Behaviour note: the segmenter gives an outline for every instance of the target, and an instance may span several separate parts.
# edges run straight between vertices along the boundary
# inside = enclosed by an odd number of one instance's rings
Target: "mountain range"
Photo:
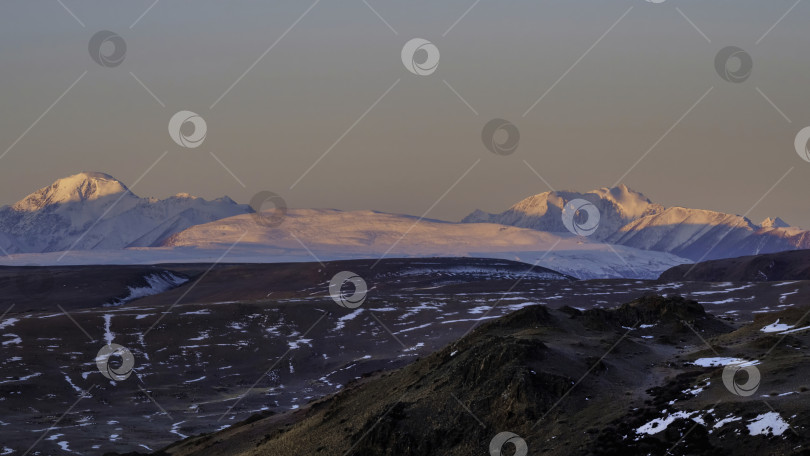
[[[61,179],[27,196],[13,205],[0,208],[0,246],[9,253],[34,253],[73,250],[114,249],[157,246],[173,234],[195,225],[251,211],[247,205],[240,205],[226,197],[210,201],[185,194],[179,194],[162,200],[138,197],[121,182],[106,173],[84,172]]]
[[[562,211],[566,203],[575,199],[584,199],[595,205],[600,211],[600,223],[591,238],[612,244],[670,253],[693,260],[715,259],[810,248],[810,232],[791,226],[780,218],[768,218],[758,225],[745,217],[716,211],[678,207],[667,208],[651,201],[642,194],[622,185],[612,188],[603,188],[585,193],[562,191],[551,191],[528,197],[499,214],[491,214],[478,210],[465,217],[461,222],[472,223],[488,222],[543,231],[558,232],[566,230],[562,222]]]
[[[459,223],[372,211],[343,211],[331,209],[290,209],[280,226],[269,226],[257,219],[253,209],[225,197],[210,201],[184,194],[161,199],[139,197],[110,175],[96,172],[83,172],[57,181],[0,210],[0,247],[7,256],[0,260],[3,264],[138,264],[213,261],[227,249],[229,262],[321,261],[362,258],[456,256],[498,258],[534,263],[579,278],[621,277],[652,278],[671,267],[701,259],[713,259],[797,249],[810,248],[810,234],[777,218],[770,218],[757,225],[745,217],[706,210],[662,206],[623,185],[582,193],[563,191],[546,192],[526,198],[498,215],[476,210]],[[563,207],[574,199],[586,199],[599,209],[600,223],[591,237],[576,236],[567,231],[562,220]]]

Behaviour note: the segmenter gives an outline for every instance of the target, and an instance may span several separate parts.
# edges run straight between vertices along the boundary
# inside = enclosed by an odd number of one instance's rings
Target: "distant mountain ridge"
[[[448,256],[500,258],[533,263],[579,278],[615,277],[654,278],[668,268],[689,262],[805,248],[810,248],[810,233],[790,226],[779,218],[767,219],[758,226],[744,217],[719,212],[678,207],[667,208],[623,185],[583,193],[563,191],[543,193],[524,199],[499,215],[476,211],[458,223],[373,211],[346,211],[319,209],[290,209],[280,227],[258,223],[253,210],[226,197],[209,201],[182,193],[165,199],[143,198],[132,193],[127,186],[110,175],[97,172],[84,172],[55,181],[12,205],[0,208],[0,254],[38,254],[2,258],[8,264],[122,264],[170,261],[209,261],[231,246],[230,259],[248,262],[311,261],[313,257],[332,260],[389,257],[444,257]],[[562,208],[573,199],[587,199],[601,211],[598,229],[587,239],[569,233],[562,222]]]
[[[572,199],[584,199],[590,201],[599,209],[601,217],[599,227],[591,238],[609,243],[642,249],[666,252],[694,260],[713,259],[810,248],[810,232],[789,225],[780,218],[767,218],[758,226],[745,217],[715,211],[677,207],[666,208],[651,201],[642,194],[622,185],[612,188],[603,188],[584,193],[564,191],[551,191],[532,196],[520,201],[502,213],[492,214],[477,210],[463,219],[463,223],[488,222],[552,232],[563,232],[567,230],[562,223],[562,208]]]
[[[159,244],[172,235],[189,227],[252,211],[247,205],[239,205],[226,196],[210,201],[185,194],[179,194],[166,199],[142,198],[133,193],[121,182],[109,175],[97,172],[83,172],[56,181],[50,185],[32,193],[13,205],[0,208],[0,245],[7,253],[35,253],[67,250],[118,249],[129,247],[146,247]]]
[[[465,257],[510,259],[537,265],[579,278],[614,277],[654,278],[670,267],[689,261],[668,253],[647,251],[621,246],[614,247],[596,241],[582,240],[568,233],[552,233],[488,223],[473,224],[455,223],[373,211],[343,211],[332,209],[290,209],[281,225],[269,227],[256,221],[253,214],[237,216],[191,227],[167,239],[161,246],[189,251],[223,249],[238,244],[229,256],[237,259],[246,248],[252,256],[270,261],[284,261],[285,256],[293,255],[310,261],[316,257],[322,261],[343,259],[429,257]]]

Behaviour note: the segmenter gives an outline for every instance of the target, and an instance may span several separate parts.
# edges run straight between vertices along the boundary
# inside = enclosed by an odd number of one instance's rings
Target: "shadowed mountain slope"
[[[666,271],[660,276],[660,280],[667,281],[680,281],[684,280],[693,281],[718,282],[752,282],[802,280],[810,280],[810,250],[798,250],[767,254],[701,262],[695,265],[686,264],[674,267]]]
[[[503,431],[514,432],[526,441],[530,454],[621,454],[626,455],[669,454],[795,454],[807,440],[803,433],[809,418],[797,414],[807,406],[808,394],[796,381],[810,371],[804,360],[807,355],[794,349],[805,345],[798,337],[789,336],[759,365],[772,412],[761,401],[734,396],[723,387],[722,368],[707,366],[702,357],[719,355],[755,359],[778,339],[758,330],[763,321],[738,330],[704,312],[700,304],[682,299],[648,296],[611,310],[580,311],[568,307],[553,311],[543,306],[532,306],[478,327],[466,337],[400,370],[378,373],[349,384],[345,390],[293,412],[269,416],[257,416],[215,434],[191,437],[158,454],[197,455],[353,454],[358,455],[486,455],[492,437]],[[770,433],[758,430],[758,418],[771,412],[798,431],[798,436],[775,425]],[[797,308],[781,317],[797,319]],[[784,401],[779,394],[783,389],[793,395]]]

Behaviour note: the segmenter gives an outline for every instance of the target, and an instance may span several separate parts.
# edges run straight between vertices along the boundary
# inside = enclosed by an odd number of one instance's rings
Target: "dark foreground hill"
[[[791,280],[810,280],[810,250],[798,250],[775,253],[707,261],[696,264],[687,264],[674,267],[664,272],[659,279],[666,281],[740,282],[784,281]]]
[[[700,304],[677,297],[646,296],[611,310],[550,309],[535,305],[482,325],[460,340],[403,368],[364,377],[338,393],[291,412],[275,415],[257,415],[218,433],[188,438],[158,453],[176,455],[268,455],[291,454],[324,455],[491,455],[490,443],[497,434],[512,432],[525,442],[529,454],[557,455],[738,454],[807,454],[810,397],[805,332],[762,331],[776,319],[798,326],[806,315],[802,308],[758,317],[752,324],[736,329],[705,312]],[[722,365],[731,357],[752,361],[762,381],[754,395],[735,395],[724,385]],[[502,455],[514,455],[512,443],[505,444]],[[735,381],[745,383],[745,373]]]

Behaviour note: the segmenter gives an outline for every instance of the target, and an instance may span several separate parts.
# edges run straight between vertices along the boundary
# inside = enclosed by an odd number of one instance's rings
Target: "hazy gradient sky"
[[[511,1],[482,0],[447,33],[474,0],[416,1],[367,0],[397,34],[360,0],[322,0],[212,108],[212,104],[313,4],[310,0],[237,2],[161,0],[131,28],[153,1],[63,1],[78,20],[55,1],[7,0],[0,7],[0,154],[13,144],[84,71],[88,72],[0,161],[0,204],[9,204],[58,178],[84,170],[108,172],[131,186],[165,151],[170,152],[132,189],[138,195],[165,197],[182,191],[209,198],[226,194],[242,203],[263,189],[281,194],[291,207],[365,208],[422,215],[480,158],[479,162],[428,215],[455,221],[476,208],[498,212],[524,197],[549,189],[524,163],[525,159],[556,189],[586,190],[612,185],[652,146],[659,143],[622,181],[659,203],[745,214],[791,167],[795,167],[749,214],[754,221],[777,215],[810,229],[810,164],[801,160],[792,146],[797,132],[810,124],[810,3],[800,3],[769,32],[796,0],[706,1]],[[183,109],[199,113],[207,122],[209,134],[200,148],[183,150],[170,139],[167,129],[169,117]],[[438,70],[428,77],[411,74],[402,65],[399,54],[405,42],[416,37],[432,41],[442,52]],[[518,152],[505,157],[489,153],[481,142],[481,128],[494,117],[507,118],[521,130]],[[740,46],[754,58],[753,76],[740,85],[722,80],[714,70],[715,54],[728,45]],[[127,43],[126,60],[116,68],[103,68],[90,58],[87,41],[99,30],[116,31]],[[293,189],[289,187],[397,81],[396,85]],[[711,88],[703,100],[674,128],[675,123]],[[164,108],[135,80],[136,76],[157,96]],[[524,117],[526,110],[553,85],[553,89]],[[585,52],[615,23],[615,27],[584,57]],[[237,176],[236,180],[215,160],[212,152]]]

